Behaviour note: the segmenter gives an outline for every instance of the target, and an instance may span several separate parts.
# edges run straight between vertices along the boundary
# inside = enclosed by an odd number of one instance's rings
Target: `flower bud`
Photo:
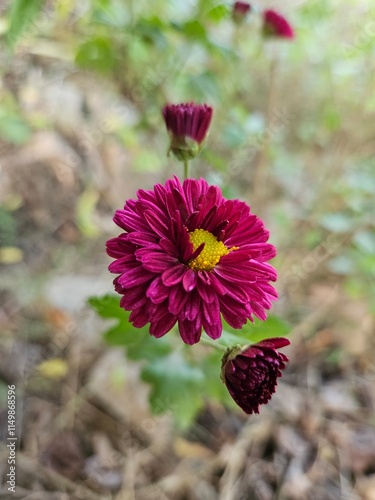
[[[207,136],[212,117],[213,110],[211,106],[204,104],[185,103],[183,104],[169,104],[164,107],[162,111],[168,132],[171,140],[169,150],[181,161],[187,161],[198,155],[202,148],[204,141]]]
[[[222,366],[221,377],[234,401],[241,407],[246,414],[259,413],[259,406],[263,404],[267,404],[276,390],[277,382],[277,378],[282,375],[281,370],[284,369],[288,360],[287,356],[276,350],[290,344],[289,340],[284,338],[272,338],[247,346],[240,346],[228,349],[222,360]]]
[[[263,33],[265,37],[274,37],[290,39],[294,39],[294,32],[292,27],[289,23],[285,18],[275,11],[270,9],[264,11],[263,16]]]
[[[241,24],[245,19],[252,9],[250,4],[248,2],[236,1],[233,5],[232,13],[232,17],[234,21],[238,24]]]

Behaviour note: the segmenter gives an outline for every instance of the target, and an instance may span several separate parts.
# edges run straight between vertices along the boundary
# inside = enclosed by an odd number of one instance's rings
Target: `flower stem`
[[[219,343],[218,342],[207,338],[201,337],[201,339],[200,341],[205,344],[215,348],[222,351],[227,351],[227,347]]]
[[[189,164],[188,160],[184,160],[184,179],[187,179],[189,176]]]

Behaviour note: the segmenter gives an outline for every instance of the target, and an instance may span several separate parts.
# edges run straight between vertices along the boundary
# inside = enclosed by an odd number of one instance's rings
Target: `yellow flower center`
[[[221,257],[226,255],[230,252],[239,248],[237,247],[227,248],[223,242],[217,240],[217,238],[211,233],[203,229],[197,229],[190,233],[189,234],[189,239],[193,246],[194,252],[203,243],[205,244],[203,249],[199,255],[188,263],[189,267],[196,271],[201,270],[210,271],[220,261]]]

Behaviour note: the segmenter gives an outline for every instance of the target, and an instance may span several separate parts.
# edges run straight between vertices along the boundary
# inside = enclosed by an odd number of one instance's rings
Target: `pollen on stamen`
[[[218,241],[216,237],[211,233],[203,229],[197,229],[190,233],[189,234],[189,239],[193,246],[194,252],[204,242],[204,248],[196,258],[191,260],[188,264],[189,267],[194,270],[208,271],[212,270],[222,257],[226,255],[230,252],[239,248],[236,247],[227,248],[222,241]]]

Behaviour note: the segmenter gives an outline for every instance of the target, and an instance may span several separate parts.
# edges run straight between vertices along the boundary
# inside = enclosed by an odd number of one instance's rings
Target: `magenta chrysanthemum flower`
[[[131,312],[130,319],[134,326],[141,327],[150,322],[150,334],[156,337],[164,336],[177,322],[183,342],[193,344],[199,341],[202,329],[213,339],[220,338],[222,331],[221,315],[233,328],[241,328],[254,315],[263,320],[277,294],[269,282],[276,280],[276,270],[266,262],[276,255],[275,247],[267,243],[269,232],[265,229],[262,221],[253,214],[245,203],[238,200],[226,200],[217,186],[209,186],[205,180],[186,179],[182,185],[175,176],[163,186],[157,183],[151,191],[138,190],[137,199],[128,200],[123,209],[116,212],[114,222],[125,232],[107,242],[107,253],[116,259],[109,267],[110,271],[119,275],[114,281],[116,291],[123,295],[120,306]]]
[[[294,38],[294,32],[292,27],[286,19],[274,10],[265,10],[263,14],[263,31],[266,36],[270,36],[290,39]]]
[[[259,413],[259,406],[263,404],[267,404],[276,390],[277,382],[277,378],[282,375],[281,370],[284,369],[288,360],[287,356],[276,350],[290,344],[289,340],[284,338],[270,338],[249,346],[237,347],[233,349],[229,349],[222,359],[222,370],[221,377],[234,401],[239,405],[246,414]]]
[[[184,161],[195,157],[200,151],[204,141],[207,136],[213,113],[213,108],[205,104],[185,103],[181,104],[169,104],[164,107],[162,111],[168,132],[171,140],[170,149],[178,159]]]
[[[237,22],[242,22],[246,16],[250,13],[251,9],[251,5],[249,3],[240,1],[236,1],[233,5],[232,14],[233,19]]]

